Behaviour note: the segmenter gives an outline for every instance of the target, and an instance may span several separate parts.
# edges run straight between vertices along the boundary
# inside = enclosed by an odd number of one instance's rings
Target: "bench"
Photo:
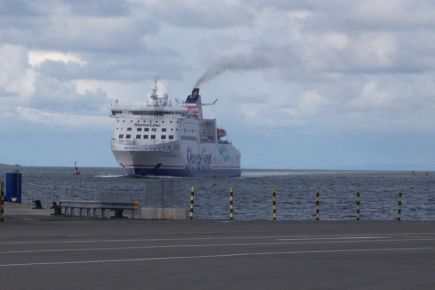
[[[63,212],[64,216],[76,216],[76,211],[78,210],[77,216],[81,217],[94,218],[106,218],[106,211],[113,211],[113,218],[123,218],[123,212],[126,210],[130,211],[130,215],[133,219],[137,216],[140,211],[140,206],[138,202],[123,202],[101,201],[82,201],[64,200],[60,200],[59,206]]]

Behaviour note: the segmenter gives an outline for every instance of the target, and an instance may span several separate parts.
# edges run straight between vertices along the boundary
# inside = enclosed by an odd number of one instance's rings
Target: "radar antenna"
[[[159,78],[159,76],[156,76],[154,80],[154,89],[153,87],[151,97],[153,100],[157,100],[158,99],[157,90],[158,90],[157,85]]]

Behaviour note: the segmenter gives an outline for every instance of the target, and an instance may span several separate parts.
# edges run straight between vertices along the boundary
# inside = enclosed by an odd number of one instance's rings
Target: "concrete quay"
[[[54,211],[48,208],[39,209],[35,209],[30,205],[6,202],[4,206],[5,208],[5,215],[8,216],[22,216],[20,217],[27,216],[48,216]]]
[[[143,208],[138,208],[137,212],[126,211],[123,216],[133,219],[160,220],[183,220],[187,218],[186,213],[186,209],[182,208],[151,208],[141,207]],[[38,209],[34,209],[31,205],[12,203],[5,203],[5,211],[6,215],[13,216],[28,216],[48,216],[52,214],[55,210],[48,208]],[[70,209],[68,214],[77,217],[86,218],[86,211],[81,211],[76,207],[73,213]],[[105,218],[110,218],[114,214],[108,210],[103,214],[99,208],[96,218],[104,219]],[[62,212],[64,214],[65,212],[65,208]],[[92,204],[91,206],[88,208],[92,208]],[[87,207],[82,207],[85,209]]]
[[[435,289],[435,222],[394,222],[276,221],[254,221],[250,222],[228,221],[155,221],[120,219],[116,220],[88,220],[58,216],[28,215],[7,215],[5,222],[0,224],[0,289],[215,289]]]

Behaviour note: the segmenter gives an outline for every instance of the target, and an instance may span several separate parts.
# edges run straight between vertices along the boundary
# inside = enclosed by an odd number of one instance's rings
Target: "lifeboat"
[[[219,138],[221,138],[226,136],[226,131],[223,129],[219,129],[218,127],[217,132],[218,139]]]

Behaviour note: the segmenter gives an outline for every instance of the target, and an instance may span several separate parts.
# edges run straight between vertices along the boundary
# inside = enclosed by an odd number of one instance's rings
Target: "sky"
[[[160,89],[168,93],[170,98],[185,99],[199,79],[204,80],[200,85],[203,101],[219,100],[215,106],[206,108],[205,116],[217,119],[218,125],[225,128],[234,145],[242,152],[242,168],[381,170],[435,170],[435,1],[368,0],[364,1],[286,0],[159,1],[155,0],[52,1],[0,0],[0,163],[40,166],[72,166],[76,160],[81,166],[118,166],[110,148],[114,122],[110,115],[110,108],[115,99],[126,105],[141,104],[149,94],[156,74],[161,77]]]

